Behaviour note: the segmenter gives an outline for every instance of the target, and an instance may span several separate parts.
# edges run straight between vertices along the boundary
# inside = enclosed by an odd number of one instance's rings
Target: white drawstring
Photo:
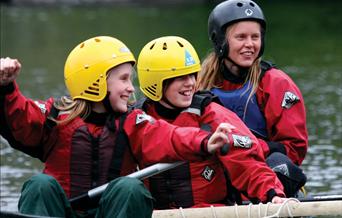
[[[286,205],[287,208],[287,215],[288,213],[287,217],[293,217],[291,210],[288,205],[288,202],[292,201],[299,202],[301,202],[298,199],[294,198],[290,198],[286,200],[285,200],[279,208],[277,212],[276,213],[269,216],[262,217],[265,218],[276,218],[280,217],[280,214],[282,210]]]
[[[216,212],[213,205],[210,206],[213,216],[213,218],[217,218]]]

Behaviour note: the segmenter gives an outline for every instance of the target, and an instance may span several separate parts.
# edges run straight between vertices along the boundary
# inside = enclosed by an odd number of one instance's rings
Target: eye
[[[131,75],[129,74],[124,74],[120,76],[120,79],[123,80],[130,80],[131,79]]]
[[[255,34],[253,35],[252,36],[253,41],[254,40],[258,40],[260,38],[260,34]]]
[[[241,40],[245,38],[245,35],[243,34],[237,34],[235,37],[236,39]]]

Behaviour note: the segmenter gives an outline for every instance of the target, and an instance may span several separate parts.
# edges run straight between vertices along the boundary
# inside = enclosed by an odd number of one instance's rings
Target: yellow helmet
[[[66,86],[70,94],[73,99],[83,99],[98,102],[103,100],[107,93],[107,84],[106,80],[107,76],[106,74],[108,70],[123,63],[130,62],[134,65],[135,63],[135,59],[133,55],[124,43],[115,38],[107,36],[99,36],[97,37],[91,38],[81,43],[74,48],[69,55],[66,61],[64,69],[64,77]]]
[[[198,72],[201,70],[200,61],[196,52],[192,45],[188,41],[183,38],[175,36],[167,36],[155,39],[145,45],[139,54],[137,67],[138,73],[138,78],[141,91],[149,98],[155,101],[159,101],[162,97],[162,85],[164,80]]]

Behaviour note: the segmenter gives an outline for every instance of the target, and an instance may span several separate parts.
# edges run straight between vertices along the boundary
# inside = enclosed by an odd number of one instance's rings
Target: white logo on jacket
[[[280,105],[284,108],[288,109],[292,107],[295,104],[300,101],[300,98],[293,93],[288,91],[286,92],[285,93],[283,98],[282,105]]]
[[[44,114],[45,114],[47,109],[46,108],[45,104],[39,103],[38,101],[34,101],[34,102],[40,109],[43,115]]]
[[[210,182],[214,176],[215,174],[215,170],[211,168],[208,166],[206,166],[201,175],[202,175],[202,177],[206,179],[206,180]]]
[[[154,122],[154,118],[149,115],[147,115],[147,114],[143,112],[142,114],[138,114],[136,118],[136,124],[139,124],[144,122],[147,121],[153,124]]]
[[[237,147],[247,148],[251,148],[252,144],[252,141],[249,136],[244,136],[232,134],[234,146]]]
[[[278,172],[282,174],[283,175],[287,176],[288,178],[290,175],[289,170],[286,164],[282,164],[277,166],[276,166],[273,168],[271,169],[275,172]]]

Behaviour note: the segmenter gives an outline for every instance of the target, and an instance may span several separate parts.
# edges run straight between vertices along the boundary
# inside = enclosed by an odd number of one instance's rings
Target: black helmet
[[[262,11],[260,7],[254,2],[250,0],[228,0],[221,3],[214,8],[211,13],[208,20],[208,31],[209,37],[213,44],[215,49],[216,54],[222,59],[227,54],[229,48],[226,42],[225,35],[225,31],[228,26],[236,22],[244,20],[252,20],[256,21],[261,24],[262,29],[261,44],[261,48],[258,57],[259,57],[263,54],[264,46],[264,34],[266,27],[266,22]]]

